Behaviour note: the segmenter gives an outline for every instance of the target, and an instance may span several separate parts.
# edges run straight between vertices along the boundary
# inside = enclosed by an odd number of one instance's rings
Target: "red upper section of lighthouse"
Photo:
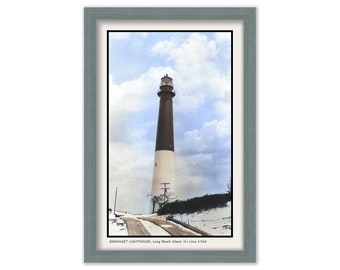
[[[173,102],[172,100],[175,95],[174,87],[172,78],[165,74],[161,79],[160,87],[158,93],[157,93],[160,98],[159,108],[158,123],[157,127],[156,144],[155,150],[165,150],[174,151],[174,142],[173,119],[173,107],[172,109]]]

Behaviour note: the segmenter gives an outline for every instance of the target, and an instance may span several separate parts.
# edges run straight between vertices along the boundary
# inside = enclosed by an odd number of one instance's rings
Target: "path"
[[[201,235],[189,229],[182,226],[176,224],[172,222],[160,218],[154,217],[143,217],[139,218],[153,223],[159,226],[173,236],[199,236]]]
[[[133,218],[123,217],[123,219],[126,224],[129,236],[149,236],[150,234],[143,225],[140,220]]]
[[[209,234],[203,231],[191,226],[179,221],[166,220],[164,217],[160,217],[155,215],[147,216],[135,216],[129,215],[131,216],[126,216],[122,217],[122,218],[126,225],[127,233],[130,236],[160,236],[163,234],[159,234],[159,230],[165,231],[172,236],[208,236]],[[147,229],[144,225],[142,221],[150,222],[160,229],[152,230],[151,227]]]

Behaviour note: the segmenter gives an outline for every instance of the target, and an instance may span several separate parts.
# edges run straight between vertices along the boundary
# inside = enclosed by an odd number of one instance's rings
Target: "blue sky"
[[[109,205],[113,206],[115,188],[118,186],[117,209],[134,213],[147,213],[150,208],[150,198],[152,175],[159,101],[157,93],[161,77],[168,73],[173,79],[176,93],[173,106],[174,115],[175,151],[175,161],[178,199],[183,199],[210,194],[226,192],[229,179],[231,175],[230,139],[231,125],[231,103],[230,32],[110,32],[109,37],[109,151],[110,162],[109,191]]]

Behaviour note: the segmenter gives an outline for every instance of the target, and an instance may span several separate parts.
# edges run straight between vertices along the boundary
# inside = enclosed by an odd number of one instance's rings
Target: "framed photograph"
[[[256,262],[256,8],[84,8],[84,209],[84,262],[170,262],[207,262],[211,263],[232,262]]]

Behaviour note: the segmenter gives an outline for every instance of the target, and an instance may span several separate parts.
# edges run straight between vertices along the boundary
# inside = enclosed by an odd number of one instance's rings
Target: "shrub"
[[[230,192],[225,194],[205,195],[201,197],[197,197],[183,201],[176,200],[176,201],[169,203],[160,208],[157,213],[161,215],[168,214],[181,214],[185,213],[187,214],[206,210],[214,208],[226,206],[228,201],[231,201],[231,196]]]

